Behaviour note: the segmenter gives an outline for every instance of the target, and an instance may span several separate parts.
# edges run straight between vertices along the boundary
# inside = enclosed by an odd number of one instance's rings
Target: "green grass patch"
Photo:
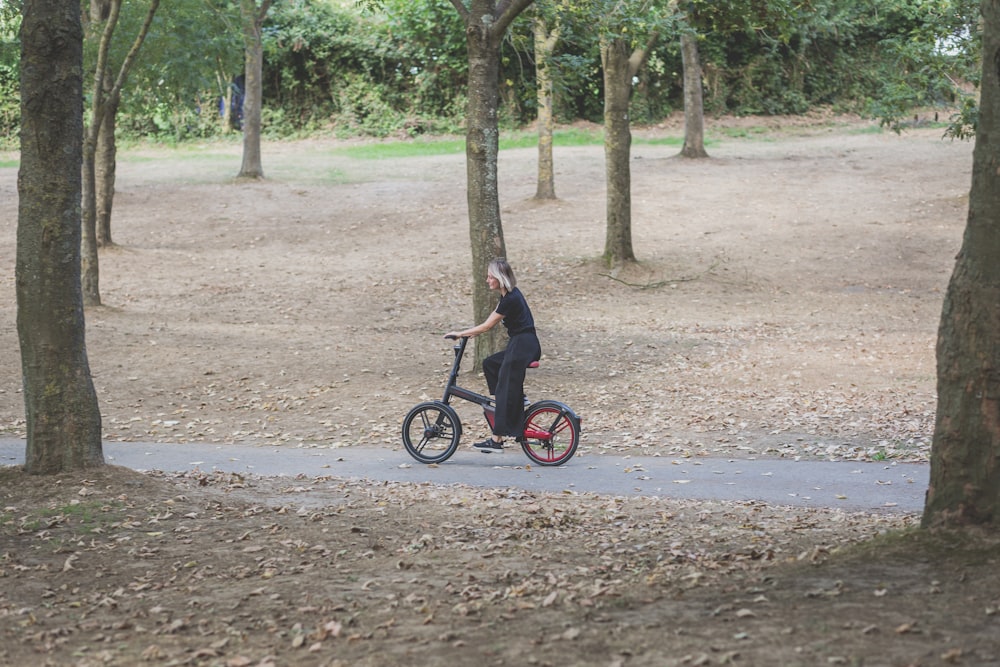
[[[571,128],[556,129],[553,133],[553,145],[559,147],[565,147],[599,145],[603,144],[603,130],[598,129]],[[533,148],[537,146],[538,140],[537,132],[522,131],[505,134],[501,136],[500,145],[501,150],[519,148]]]
[[[121,149],[117,160],[121,164],[147,164],[166,161],[176,162],[179,167],[169,180],[180,183],[225,183],[233,180],[238,172],[241,156],[232,152],[230,145],[194,142],[171,145],[136,142]],[[450,136],[421,138],[414,140],[376,141],[338,147],[311,153],[312,158],[321,158],[323,154],[336,157],[370,161],[442,156],[465,156],[465,137]],[[264,172],[268,179],[293,182],[347,183],[352,180],[350,174],[342,168],[316,163],[315,159],[305,168],[300,164],[285,164],[284,160],[271,158],[265,149],[263,157]],[[553,136],[554,147],[601,146],[604,140],[603,127],[568,127],[556,129]],[[534,130],[501,132],[499,150],[532,149],[537,146],[538,136]],[[667,136],[648,138],[633,136],[633,144],[647,146],[683,146],[683,137]],[[0,158],[0,168],[17,168],[20,160],[13,158]],[[719,143],[706,139],[706,146]]]
[[[381,160],[456,154],[464,154],[465,148],[465,139],[439,139],[435,140],[381,142],[360,144],[334,149],[333,154],[364,160]]]
[[[318,168],[314,165],[310,165],[307,170],[295,164],[290,165],[280,164],[269,166],[265,159],[264,167],[265,177],[269,180],[275,180],[284,182],[307,183],[340,184],[348,183],[354,181],[345,170],[333,167],[326,167]]]
[[[750,138],[765,138],[771,131],[770,129],[762,126],[752,126],[748,127],[725,127],[713,130],[726,137],[731,138],[745,139]]]
[[[883,134],[887,129],[875,124],[872,125],[863,127],[849,129],[847,133],[859,135]]]
[[[465,138],[459,138],[380,142],[360,144],[333,149],[334,154],[362,160],[385,160],[442,155],[462,155],[465,151]],[[604,137],[601,129],[567,128],[556,130],[553,135],[553,144],[557,147],[590,146],[603,144]],[[500,150],[531,148],[537,146],[538,138],[537,133],[526,131],[520,132],[502,133],[499,142]],[[679,146],[683,145],[683,137],[638,138],[634,136],[633,143],[643,145],[652,145]]]
[[[122,502],[83,501],[59,506],[40,509],[20,518],[17,526],[19,531],[34,532],[41,530],[50,530],[60,526],[70,528],[74,534],[83,535],[99,532],[100,527],[120,521],[120,511],[124,506]],[[0,525],[13,525],[16,520],[11,513],[0,514]]]
[[[159,162],[169,163],[172,167],[155,178],[159,182],[170,182],[186,184],[205,184],[209,183],[224,184],[236,182],[241,164],[241,155],[216,151],[208,147],[201,151],[169,148],[159,154],[139,153],[130,153],[119,159],[119,164],[151,164]],[[330,164],[322,158],[338,151],[323,152],[312,150],[303,152],[301,160],[290,159],[285,155],[270,155],[265,147],[262,156],[264,175],[267,180],[283,182],[339,184],[350,182],[349,174],[343,169]]]
[[[209,165],[233,163],[238,165],[241,159],[241,155],[223,153],[204,148],[196,150],[177,149],[172,147],[165,149],[164,154],[145,154],[140,152],[124,152],[119,155],[118,162],[123,163],[151,163],[160,162],[167,159],[173,159],[196,162]],[[163,157],[168,154],[168,158]]]
[[[682,147],[684,143],[683,137],[674,137],[647,138],[634,138],[632,143],[640,145]],[[718,143],[705,137],[704,142],[705,146],[708,147]]]

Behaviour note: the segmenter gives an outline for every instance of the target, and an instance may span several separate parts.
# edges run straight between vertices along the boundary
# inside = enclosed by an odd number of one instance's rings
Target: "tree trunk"
[[[96,179],[95,170],[96,136],[91,136],[91,132],[86,132],[83,147],[82,178],[82,254],[81,258],[82,290],[84,304],[89,307],[101,305],[99,285],[99,258],[96,231]]]
[[[685,127],[684,143],[681,152],[682,156],[692,158],[708,158],[704,145],[704,117],[702,79],[702,73],[699,56],[696,34],[685,31],[681,35],[681,45],[683,76]]]
[[[17,327],[21,354],[27,433],[25,468],[31,474],[50,474],[102,465],[101,418],[86,352],[80,264],[81,224],[83,111],[82,96],[83,40],[80,3],[75,0],[25,2],[21,32],[21,129],[16,269]]]
[[[264,2],[259,10],[254,0],[241,0],[241,14],[244,36],[245,62],[245,88],[243,130],[243,155],[239,178],[258,179],[264,178],[261,159],[262,70],[263,62],[262,29],[263,22],[270,5],[269,1]]]
[[[967,223],[963,243],[945,296],[937,343],[938,406],[931,456],[931,476],[922,523],[924,527],[957,527],[976,524],[989,525],[994,531],[1000,527],[1000,307],[1000,171],[1000,28],[1000,0],[983,0],[982,7],[984,21],[983,38],[983,72]]]
[[[97,306],[101,304],[99,288],[99,263],[97,233],[96,157],[98,138],[106,110],[105,91],[109,76],[107,71],[111,40],[119,19],[122,4],[121,0],[111,0],[106,9],[97,10],[92,6],[92,19],[99,15],[105,18],[100,36],[91,105],[91,121],[84,129],[82,153],[82,249],[81,262],[83,302],[85,306]],[[96,30],[99,25],[95,20],[92,27]]]
[[[103,23],[109,17],[111,6],[111,0],[90,0],[90,21],[97,23]]]
[[[630,68],[630,45],[625,39],[602,40],[601,51],[605,92],[604,115],[607,199],[607,219],[606,242],[603,258],[609,266],[615,266],[635,260],[631,235],[630,170],[630,148],[631,142],[629,104],[633,73]]]
[[[111,222],[116,173],[116,118],[120,97],[109,92],[106,101],[106,112],[99,132],[95,158],[96,232],[97,243],[100,248],[114,245],[111,233]]]
[[[556,199],[554,184],[553,149],[553,85],[551,74],[550,59],[559,38],[560,30],[558,26],[549,32],[544,18],[537,16],[534,21],[534,47],[536,63],[537,93],[538,110],[537,115],[538,137],[538,167],[536,199]]]
[[[510,23],[531,4],[534,0],[504,0],[498,4],[495,0],[473,0],[468,8],[462,0],[450,0],[465,26],[469,67],[468,76],[467,133],[466,142],[467,172],[467,194],[472,256],[473,296],[473,316],[476,323],[484,321],[496,307],[496,300],[486,285],[486,273],[489,262],[506,254],[500,214],[497,172],[499,133],[497,120],[499,91],[499,45]],[[497,350],[499,346],[496,330],[476,338],[474,368],[479,369],[483,359]]]
[[[469,213],[472,259],[474,323],[485,321],[496,306],[496,299],[486,284],[486,269],[491,260],[506,255],[499,203],[497,166],[498,154],[498,105],[499,41],[486,23],[474,18],[466,27],[469,62],[466,154],[467,160],[467,200]],[[475,368],[480,368],[482,360],[500,348],[499,332],[495,329],[476,338],[475,355]]]
[[[82,254],[81,261],[83,302],[87,306],[96,306],[102,304],[99,289],[99,266],[97,220],[98,214],[97,167],[96,163],[102,128],[109,127],[110,141],[114,141],[114,119],[107,121],[107,116],[116,112],[121,90],[149,30],[158,7],[159,0],[151,0],[145,20],[130,49],[125,57],[113,82],[108,62],[112,37],[117,26],[122,4],[121,0],[110,0],[105,24],[102,31],[98,51],[92,99],[91,121],[85,128],[83,141],[82,182]],[[100,9],[99,14],[104,17],[104,11]],[[110,191],[113,197],[113,183]]]
[[[233,130],[233,120],[231,107],[233,94],[231,86],[225,86],[225,92],[220,103],[220,115],[223,132],[227,133]]]

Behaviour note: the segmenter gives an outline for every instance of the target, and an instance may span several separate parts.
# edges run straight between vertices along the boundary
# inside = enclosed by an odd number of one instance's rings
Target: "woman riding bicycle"
[[[507,331],[509,339],[506,349],[484,359],[482,364],[489,391],[496,399],[495,418],[491,437],[473,445],[484,452],[497,451],[503,449],[503,437],[521,437],[524,406],[524,393],[523,388],[526,371],[530,363],[540,360],[541,348],[535,332],[533,316],[523,295],[517,287],[513,270],[505,259],[499,258],[490,262],[487,271],[487,285],[500,293],[501,297],[495,310],[483,323],[467,329],[448,333],[445,337],[473,337],[491,330],[496,324],[502,321]]]

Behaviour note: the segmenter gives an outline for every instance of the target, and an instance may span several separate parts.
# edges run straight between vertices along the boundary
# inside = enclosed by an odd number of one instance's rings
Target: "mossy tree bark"
[[[684,157],[693,158],[707,158],[708,154],[704,146],[704,112],[701,68],[696,34],[685,30],[681,35],[681,47],[683,74],[683,91],[685,126],[684,143],[680,154]]]
[[[631,139],[629,109],[633,72],[630,65],[631,45],[626,39],[603,39],[600,46],[605,88],[604,110],[606,187],[606,241],[603,258],[610,267],[636,260],[632,243],[631,222],[630,175],[630,155]]]
[[[97,243],[99,247],[113,246],[111,221],[115,189],[117,148],[116,143],[116,120],[120,97],[109,90],[107,100],[107,110],[99,133],[95,159],[95,185],[96,229]]]
[[[25,468],[31,474],[51,474],[103,465],[101,417],[87,359],[81,277],[81,217],[83,142],[83,35],[80,3],[76,0],[30,0],[24,4],[21,32],[21,131],[16,265],[17,327],[21,356],[27,431]]]
[[[533,30],[536,64],[537,96],[538,164],[537,185],[535,199],[555,199],[553,147],[554,119],[553,114],[553,84],[550,59],[559,40],[560,28],[558,24],[550,31],[544,16],[535,16]]]
[[[983,71],[967,222],[962,245],[945,296],[937,343],[937,416],[931,454],[931,476],[922,523],[927,528],[979,525],[1000,530],[1000,0],[983,0]]]
[[[465,28],[469,64],[466,150],[467,164],[467,197],[472,255],[473,315],[475,323],[483,322],[496,307],[496,299],[486,284],[486,272],[489,262],[506,254],[500,211],[497,172],[499,137],[498,122],[500,43],[509,25],[534,0],[473,0],[468,8],[459,0],[450,0],[462,18]],[[480,368],[482,360],[500,348],[500,334],[495,330],[476,339],[474,368]]]
[[[240,4],[244,43],[245,65],[245,88],[243,126],[243,152],[241,168],[238,177],[249,179],[264,179],[261,154],[262,90],[263,55],[262,32],[263,23],[271,5],[271,0],[264,0],[258,8],[255,0],[241,0]]]

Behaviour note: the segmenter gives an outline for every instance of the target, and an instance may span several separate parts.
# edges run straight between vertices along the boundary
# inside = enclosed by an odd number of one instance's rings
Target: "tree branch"
[[[634,49],[629,59],[628,68],[630,78],[636,75],[646,59],[659,35],[659,30],[654,30],[650,35],[643,47]]]
[[[118,97],[130,71],[133,63],[149,31],[150,27],[159,5],[160,0],[152,0],[145,20],[131,48],[122,64],[115,82],[110,93],[109,97],[113,98]]]
[[[103,120],[103,116],[105,112],[104,95],[104,82],[112,37],[117,24],[122,3],[118,0],[110,4],[110,11],[102,32],[101,39],[99,43],[94,85],[91,126],[85,129],[85,141],[96,142],[96,138]]]
[[[257,21],[261,26],[269,10],[273,0],[264,0],[259,10],[258,15]]]
[[[503,33],[518,15],[522,13],[535,0],[503,0],[497,7],[497,17],[493,29],[499,33]]]
[[[465,24],[467,25],[469,21],[470,13],[468,9],[462,4],[461,0],[449,0],[459,14]]]
[[[643,290],[660,288],[672,284],[683,282],[692,282],[700,279],[706,275],[710,274],[719,264],[719,260],[715,260],[710,266],[703,271],[693,276],[665,280],[643,284],[628,282],[610,274],[599,274],[600,276],[608,278],[620,283],[626,286]]]

